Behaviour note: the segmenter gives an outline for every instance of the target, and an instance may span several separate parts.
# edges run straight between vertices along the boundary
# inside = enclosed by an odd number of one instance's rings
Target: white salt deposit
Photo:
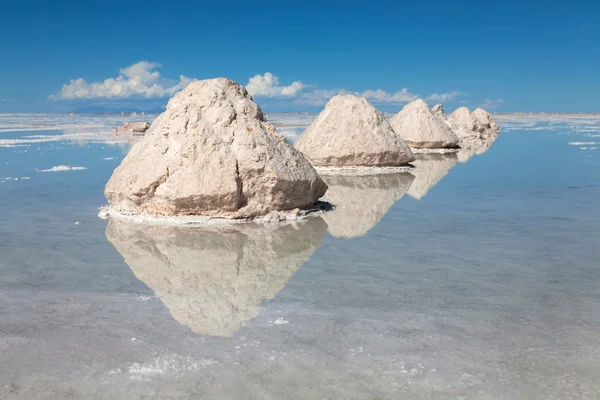
[[[322,175],[353,175],[357,176],[383,174],[392,174],[396,173],[409,172],[413,167],[409,166],[387,167],[352,166],[347,166],[343,167],[315,167],[318,173]]]

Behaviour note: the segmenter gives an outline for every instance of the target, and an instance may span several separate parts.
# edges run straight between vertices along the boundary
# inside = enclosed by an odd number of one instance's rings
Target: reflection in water
[[[498,135],[494,134],[485,140],[476,140],[471,142],[466,146],[461,147],[457,154],[458,162],[465,163],[471,158],[475,155],[480,155],[486,152],[492,145],[496,139]]]
[[[324,214],[323,218],[327,221],[330,234],[336,237],[342,237],[349,238],[363,236],[379,222],[397,200],[403,197],[413,182],[414,176],[408,173],[401,173],[397,174],[388,174],[361,176],[325,175],[321,176],[329,188],[325,196],[327,200],[336,207],[335,211]]]
[[[447,154],[415,154],[416,160],[411,163],[417,168],[410,171],[415,177],[415,178],[407,193],[412,197],[419,200],[425,196],[431,188],[437,184],[457,163],[457,156],[454,152]]]
[[[205,228],[156,225],[152,226],[111,219],[106,230],[107,238],[122,256],[135,275],[150,288],[169,310],[174,319],[197,333],[218,336],[231,336],[258,314],[261,303],[265,300],[273,298],[286,284],[293,275],[311,256],[321,242],[327,230],[327,225],[321,218],[313,218],[296,224],[265,226],[254,224],[245,224]]]

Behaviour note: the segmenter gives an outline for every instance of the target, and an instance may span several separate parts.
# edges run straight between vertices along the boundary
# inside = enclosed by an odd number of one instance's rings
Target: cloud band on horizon
[[[48,97],[49,100],[118,99],[136,98],[143,99],[157,99],[170,97],[197,79],[180,75],[179,80],[171,80],[163,78],[157,70],[161,64],[145,61],[141,61],[118,71],[121,73],[115,78],[109,78],[101,82],[88,82],[83,78],[74,79],[63,85],[59,92]],[[297,104],[313,106],[323,106],[332,96],[344,94],[353,94],[363,96],[373,103],[394,104],[403,104],[417,99],[421,97],[405,88],[395,92],[389,92],[383,89],[367,90],[360,92],[354,92],[344,89],[322,89],[315,85],[311,85],[300,81],[295,81],[288,85],[282,85],[278,77],[269,72],[251,77],[246,85],[247,90],[254,97],[259,98],[288,100]],[[435,102],[451,101],[460,96],[467,96],[462,92],[455,91],[446,93],[434,93],[424,99]]]

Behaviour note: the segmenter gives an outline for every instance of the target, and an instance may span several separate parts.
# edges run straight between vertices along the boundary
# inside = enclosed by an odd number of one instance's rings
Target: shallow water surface
[[[0,167],[0,355],[0,399],[122,398],[391,399],[597,399],[600,395],[600,154],[600,119],[547,116],[500,116],[500,138],[486,151],[420,156],[410,173],[355,177],[324,176],[330,187],[327,197],[338,209],[319,218],[280,225],[244,225],[201,228],[138,225],[119,220],[101,221],[97,208],[104,205],[103,186],[131,144],[110,134],[121,118],[81,117],[73,127],[67,117],[51,119],[55,129],[31,130],[32,125],[49,122],[45,116],[0,117]],[[292,142],[311,118],[278,114],[269,117]]]

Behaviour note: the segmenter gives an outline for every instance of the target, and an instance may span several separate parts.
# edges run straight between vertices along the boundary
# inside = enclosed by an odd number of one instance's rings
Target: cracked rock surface
[[[267,123],[263,113],[242,85],[225,78],[218,78],[193,82],[169,101],[166,110],[155,120],[143,139],[135,145],[113,173],[105,188],[105,195],[110,205],[119,212],[170,216],[177,215],[201,215],[229,218],[252,218],[276,211],[310,208],[325,192],[327,187],[307,159]]]

